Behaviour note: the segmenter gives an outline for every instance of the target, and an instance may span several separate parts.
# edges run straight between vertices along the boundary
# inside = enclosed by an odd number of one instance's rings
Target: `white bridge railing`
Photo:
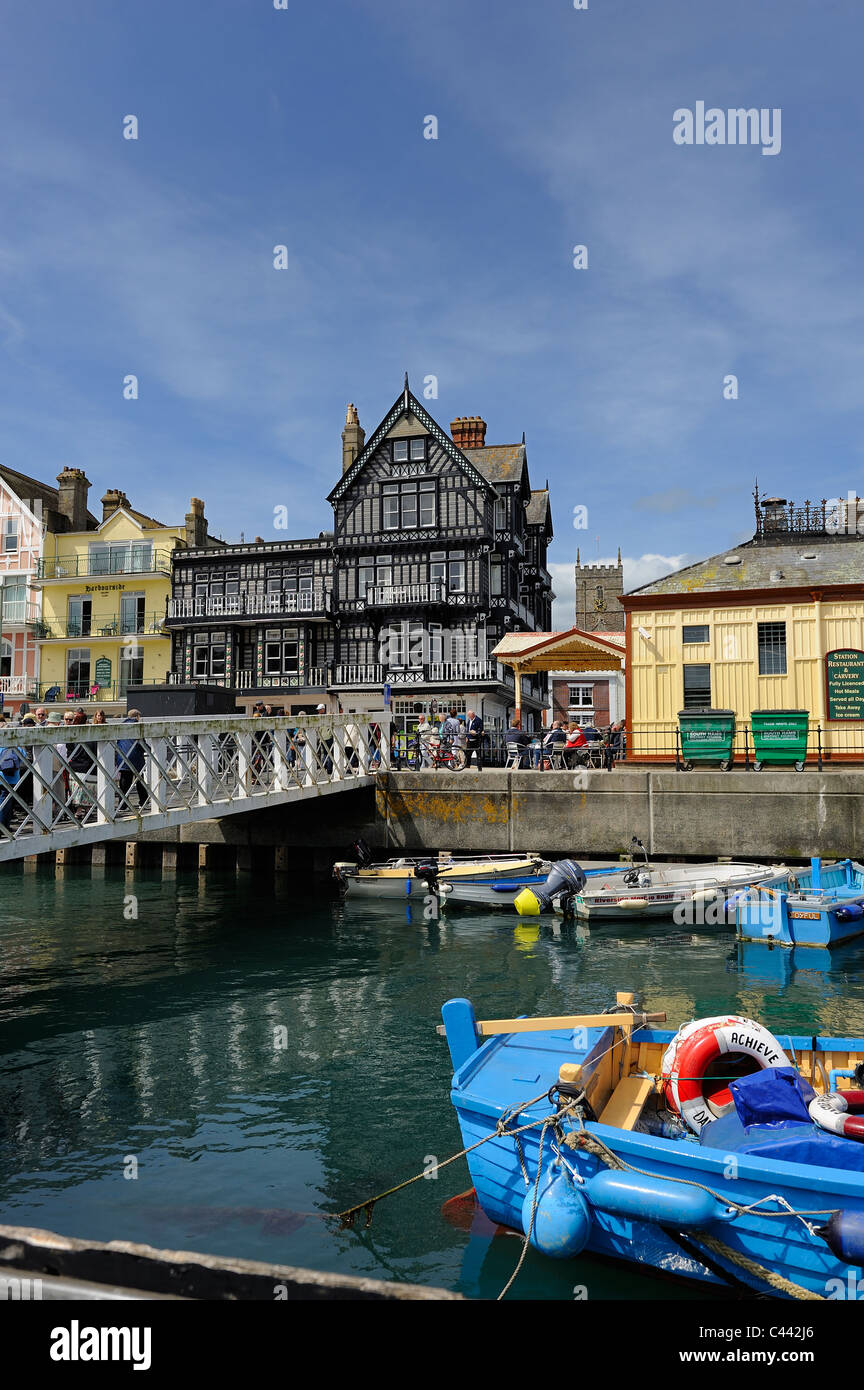
[[[0,728],[0,862],[108,839],[129,839],[146,830],[156,830],[314,797],[371,782],[373,775],[389,766],[390,714],[373,712],[361,715],[147,719],[137,723]]]

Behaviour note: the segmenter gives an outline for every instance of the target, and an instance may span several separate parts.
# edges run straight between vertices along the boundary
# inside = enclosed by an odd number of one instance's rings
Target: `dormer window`
[[[425,436],[392,440],[392,459],[394,463],[405,462],[421,462],[427,459],[427,440]]]

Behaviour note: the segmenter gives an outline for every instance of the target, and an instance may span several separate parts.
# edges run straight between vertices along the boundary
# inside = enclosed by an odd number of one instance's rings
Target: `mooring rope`
[[[515,1117],[524,1109],[548,1096],[548,1089],[517,1107],[504,1112],[492,1131],[476,1142],[435,1165],[436,1172],[477,1149],[494,1138],[505,1135],[517,1138],[521,1133],[545,1124],[551,1117],[542,1117],[515,1129],[507,1128],[507,1119],[510,1113]],[[344,1228],[352,1228],[357,1214],[364,1210],[367,1216],[366,1229],[371,1224],[373,1209],[378,1202],[426,1177],[428,1169],[422,1171],[367,1200],[358,1203],[342,1212],[327,1215],[327,1219],[338,1219]],[[520,1160],[526,1183],[530,1182],[520,1149]]]

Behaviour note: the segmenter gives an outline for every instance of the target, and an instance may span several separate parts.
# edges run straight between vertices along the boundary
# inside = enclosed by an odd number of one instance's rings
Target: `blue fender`
[[[864,1212],[841,1210],[833,1213],[826,1225],[817,1228],[817,1232],[837,1257],[848,1264],[864,1265]]]
[[[593,1176],[585,1185],[585,1193],[592,1205],[600,1211],[671,1226],[677,1229],[699,1229],[729,1217],[729,1209],[708,1192],[697,1186],[619,1170],[604,1169]]]
[[[534,1200],[534,1185],[527,1190],[522,1207],[523,1232],[527,1234],[530,1226],[530,1242],[534,1248],[549,1257],[563,1259],[579,1254],[586,1247],[591,1227],[591,1216],[589,1207],[577,1186],[560,1171],[539,1191],[533,1224],[531,1219]]]

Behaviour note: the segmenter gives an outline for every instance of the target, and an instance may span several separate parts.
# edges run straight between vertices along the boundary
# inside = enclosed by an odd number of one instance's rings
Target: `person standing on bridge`
[[[472,708],[467,711],[466,727],[467,743],[465,769],[467,770],[471,763],[472,757],[476,755],[477,767],[478,771],[482,772],[484,768],[484,751],[483,747],[484,733],[484,721]]]
[[[94,796],[96,781],[96,744],[87,742],[77,742],[70,745],[67,760],[68,769],[75,776],[70,778],[70,807],[76,819],[83,821],[94,803]],[[85,711],[81,710],[74,714],[70,722],[73,726],[87,724]]]
[[[143,813],[149,808],[149,795],[143,775],[146,757],[146,746],[140,738],[122,738],[117,741],[117,750],[116,763],[118,787],[123,808],[131,810],[128,794],[134,784],[137,790],[139,811]],[[142,716],[138,710],[130,709],[122,722],[126,724],[138,724]]]

